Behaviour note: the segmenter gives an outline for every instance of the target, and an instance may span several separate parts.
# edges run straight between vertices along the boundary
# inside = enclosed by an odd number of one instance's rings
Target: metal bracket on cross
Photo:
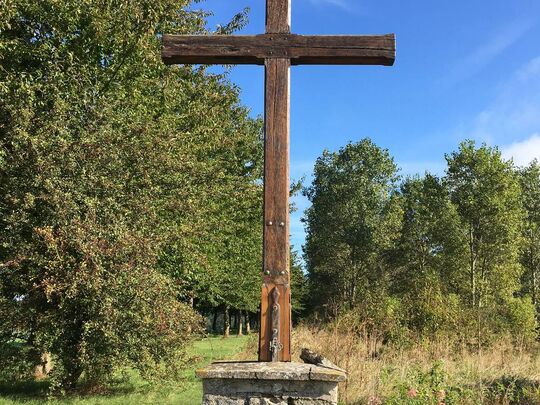
[[[272,362],[279,362],[279,352],[283,350],[283,344],[279,341],[280,333],[280,308],[279,299],[280,295],[279,291],[277,287],[274,287],[272,294],[272,300],[273,300],[271,320],[272,322],[272,336],[269,349],[270,349]]]
[[[282,270],[274,269],[270,270],[268,269],[264,271],[264,282],[267,283],[273,283],[277,285],[286,285],[290,283],[289,276],[289,271],[287,270]]]

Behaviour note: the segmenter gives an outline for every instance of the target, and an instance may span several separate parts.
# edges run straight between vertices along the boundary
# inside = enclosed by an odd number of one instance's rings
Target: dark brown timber
[[[290,59],[272,59],[265,60],[265,138],[264,191],[263,275],[259,349],[259,361],[291,361],[291,299],[289,267],[289,135],[290,113]],[[267,11],[266,32],[276,34],[290,34],[290,0],[267,0]],[[274,319],[272,310],[276,303],[279,307],[279,319]],[[278,334],[274,333],[273,324],[279,322]]]
[[[165,63],[174,64],[254,64],[263,65],[267,59],[278,58],[285,58],[290,59],[292,65],[324,64],[329,65],[393,65],[395,58],[395,38],[393,34],[374,36],[306,36],[291,34],[265,34],[253,36],[190,36],[164,35],[162,56]]]
[[[290,33],[290,0],[266,0],[266,34],[251,36],[197,36],[163,35],[162,59],[167,64],[256,64],[265,66],[265,133],[264,198],[263,273],[260,326],[259,361],[291,361],[291,302],[289,256],[289,165],[290,65],[318,64],[335,65],[393,65],[395,58],[395,37],[392,33],[387,35],[341,36],[303,36]]]
[[[266,5],[266,33],[290,33],[290,0],[267,0]]]
[[[290,317],[289,258],[289,119],[290,110],[289,89],[290,64],[288,59],[267,59],[265,73],[265,144],[264,195],[264,208],[263,269],[264,273],[263,292],[264,311],[261,315],[260,350],[259,357],[260,361],[272,361],[270,343],[272,336],[270,295],[275,286],[279,289],[280,309],[281,307],[279,340],[283,347],[279,355],[279,361],[290,361],[290,337],[291,321]]]

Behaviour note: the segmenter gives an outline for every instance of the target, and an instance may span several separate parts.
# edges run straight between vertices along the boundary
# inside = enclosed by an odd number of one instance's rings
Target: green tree
[[[525,210],[524,244],[522,252],[521,261],[524,268],[523,281],[523,289],[525,293],[530,295],[537,312],[540,312],[539,292],[540,262],[540,166],[535,159],[528,167],[524,168],[520,171],[520,179],[523,205]]]
[[[367,138],[357,143],[350,143],[335,153],[325,151],[315,164],[314,179],[311,186],[303,191],[313,205],[306,211],[304,219],[307,233],[305,249],[306,266],[312,291],[313,305],[320,308],[325,304],[331,310],[354,307],[360,300],[364,300],[385,283],[385,271],[383,254],[391,245],[399,226],[399,206],[395,197],[395,191],[397,179],[397,168],[387,150],[380,149]]]
[[[446,180],[449,186],[451,198],[457,209],[461,220],[463,234],[466,239],[468,264],[464,269],[467,279],[468,320],[464,329],[475,333],[469,335],[476,336],[479,345],[489,340],[492,336],[507,332],[516,337],[525,336],[530,338],[534,327],[534,310],[529,298],[515,298],[520,289],[520,281],[523,270],[519,260],[522,244],[522,234],[524,214],[520,195],[521,191],[517,174],[511,161],[504,161],[499,150],[483,145],[477,148],[473,141],[467,141],[460,145],[459,150],[447,156],[448,167]],[[511,315],[521,313],[519,317]],[[511,311],[512,307],[520,310]]]
[[[461,219],[468,246],[468,285],[471,307],[479,307],[496,298],[509,298],[519,287],[519,280],[522,270],[517,259],[521,245],[521,234],[523,214],[520,198],[520,186],[511,162],[504,161],[499,150],[483,145],[477,148],[472,140],[461,144],[458,151],[446,156],[448,165],[447,178],[452,200],[456,206]]]
[[[401,186],[401,195],[403,210],[403,215],[400,236],[392,253],[391,266],[393,272],[391,292],[401,298],[409,328],[419,333],[432,334],[442,329],[452,327],[453,307],[449,304],[455,301],[448,295],[460,293],[463,281],[460,276],[466,257],[465,241],[461,234],[460,219],[443,182],[435,176],[427,174],[422,178],[407,178]]]
[[[306,313],[307,305],[309,298],[310,291],[309,290],[307,277],[304,273],[302,266],[301,259],[298,252],[291,248],[290,261],[291,285],[291,302],[293,321],[294,323]]]
[[[241,207],[254,211],[236,229],[223,231],[241,238],[236,244],[251,247],[253,233],[247,231],[261,200],[254,197],[260,189],[261,143],[260,122],[249,118],[247,109],[239,105],[238,92],[223,75],[209,75],[206,70],[187,67],[166,67],[161,63],[159,33],[205,33],[205,14],[187,11],[188,1],[95,2],[90,0],[43,1],[35,2],[12,0],[5,6],[0,25],[0,346],[8,352],[15,342],[23,342],[29,358],[37,362],[44,351],[54,354],[53,379],[66,389],[74,387],[82,374],[97,383],[107,378],[120,366],[133,365],[145,376],[159,373],[175,379],[190,332],[197,329],[198,317],[186,304],[198,296],[201,300],[218,301],[224,244],[215,247],[213,237],[225,242],[230,236],[217,235],[223,230],[219,208],[242,202]],[[244,13],[219,30],[227,33],[244,23]],[[250,249],[247,261],[258,261]]]

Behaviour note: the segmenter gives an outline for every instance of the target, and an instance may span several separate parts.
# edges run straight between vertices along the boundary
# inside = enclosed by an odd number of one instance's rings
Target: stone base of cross
[[[252,36],[181,36],[163,35],[162,59],[167,64],[256,64],[265,66],[265,152],[264,175],[264,229],[259,362],[291,361],[291,302],[289,258],[289,146],[290,106],[290,66],[309,64],[350,65],[392,65],[395,58],[395,38],[393,34],[368,36],[303,36],[290,34],[290,0],[266,0],[266,34]]]

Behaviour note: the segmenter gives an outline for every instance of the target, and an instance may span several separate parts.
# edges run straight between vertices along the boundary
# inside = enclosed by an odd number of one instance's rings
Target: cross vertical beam
[[[291,11],[290,0],[267,0],[266,5],[266,33],[290,33],[291,17]]]
[[[291,299],[289,265],[289,231],[290,227],[289,214],[289,173],[290,91],[290,58],[268,58],[265,62],[265,147],[264,190],[263,283],[262,289],[259,352],[259,361],[291,361]],[[267,0],[266,33],[290,34],[290,0]],[[278,297],[280,312],[273,311],[273,296]],[[272,318],[279,314],[279,320]],[[279,294],[274,294],[275,288]],[[277,332],[275,325],[279,325]]]
[[[278,288],[281,308],[280,319],[279,342],[283,347],[278,357],[280,361],[290,361],[290,333],[291,327],[289,257],[289,115],[290,108],[289,95],[289,83],[290,63],[288,59],[267,59],[265,67],[266,72],[265,111],[265,157],[264,180],[264,217],[263,262],[264,277],[262,291],[259,357],[259,361],[269,361],[273,358],[269,345],[273,334],[272,325],[271,297],[274,288]]]
[[[167,64],[253,64],[265,66],[265,138],[263,280],[261,306],[259,361],[291,361],[291,305],[289,249],[289,164],[290,66],[307,64],[346,65],[380,65],[391,66],[395,59],[395,38],[394,34],[382,35],[342,36],[306,36],[290,34],[290,0],[266,0],[266,34],[252,36],[221,36],[163,35],[162,59]]]

